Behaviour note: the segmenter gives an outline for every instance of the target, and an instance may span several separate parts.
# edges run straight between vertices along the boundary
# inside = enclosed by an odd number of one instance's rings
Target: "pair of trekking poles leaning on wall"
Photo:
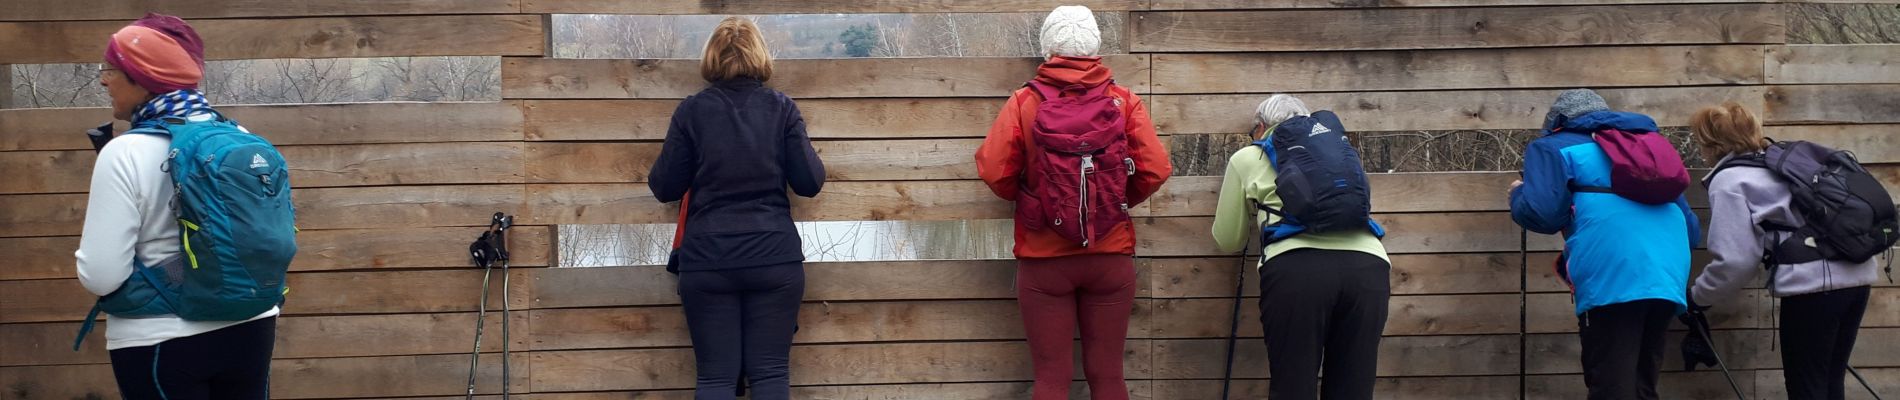
[[[1556,273],[1573,288],[1585,380],[1591,399],[1655,399],[1668,321],[1679,317],[1693,328],[1682,344],[1686,361],[1714,365],[1702,308],[1722,304],[1766,270],[1772,295],[1783,299],[1780,335],[1788,394],[1796,399],[1839,399],[1857,329],[1877,276],[1875,256],[1894,244],[1894,207],[1883,188],[1847,154],[1808,143],[1774,143],[1761,137],[1759,120],[1734,102],[1703,109],[1689,121],[1702,155],[1719,166],[1706,180],[1712,219],[1706,240],[1684,194],[1691,186],[1681,157],[1647,115],[1614,111],[1600,96],[1582,89],[1561,92],[1526,152],[1522,179],[1507,189],[1514,221],[1533,232],[1565,235]],[[106,342],[121,393],[131,399],[266,398],[275,322],[286,289],[283,278],[296,248],[286,163],[269,143],[216,112],[195,88],[202,76],[202,41],[183,20],[154,13],[112,35],[100,79],[111,94],[115,118],[133,123],[116,141],[109,124],[89,132],[99,150],[77,262],[79,278],[108,316]],[[975,156],[978,173],[998,197],[1015,203],[1016,288],[1034,370],[1033,399],[1067,399],[1073,370],[1071,338],[1079,328],[1084,372],[1093,399],[1125,399],[1123,347],[1136,291],[1135,230],[1127,211],[1155,194],[1171,173],[1170,161],[1141,98],[1118,84],[1097,56],[1100,32],[1088,8],[1060,6],[1044,20],[1039,41],[1048,58],[1023,89],[1013,92]],[[685,200],[672,260],[696,358],[698,399],[789,398],[789,354],[805,283],[802,252],[785,189],[805,198],[820,194],[825,174],[794,100],[768,87],[773,65],[756,25],[734,17],[719,24],[707,44],[701,72],[710,87],[680,103],[648,183],[661,202]],[[1255,142],[1233,153],[1226,168],[1211,234],[1223,251],[1238,251],[1260,236],[1260,313],[1269,359],[1271,399],[1370,399],[1373,394],[1380,339],[1388,313],[1390,260],[1380,238],[1386,233],[1371,217],[1371,189],[1341,120],[1331,112],[1310,110],[1294,96],[1274,95],[1253,110]],[[470,250],[481,266],[505,259],[505,216]],[[1705,243],[1714,258],[1700,277],[1689,279],[1691,248]]]

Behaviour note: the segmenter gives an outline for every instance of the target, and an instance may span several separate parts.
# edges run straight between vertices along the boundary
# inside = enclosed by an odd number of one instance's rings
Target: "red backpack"
[[[1041,98],[1028,131],[1034,144],[1029,152],[1029,179],[1037,183],[1018,200],[1019,220],[1032,230],[1048,229],[1085,247],[1109,232],[1116,225],[1129,221],[1126,186],[1135,170],[1128,148],[1126,117],[1121,111],[1122,100],[1106,94],[1113,81],[1094,86],[1072,85],[1060,88],[1033,80],[1026,85]]]
[[[1576,191],[1586,192],[1613,193],[1630,200],[1646,204],[1666,204],[1675,202],[1689,186],[1690,179],[1681,156],[1667,138],[1656,132],[1630,132],[1614,129],[1605,129],[1592,134],[1593,139],[1605,153],[1611,162],[1611,184],[1609,188],[1595,187],[1578,187]]]

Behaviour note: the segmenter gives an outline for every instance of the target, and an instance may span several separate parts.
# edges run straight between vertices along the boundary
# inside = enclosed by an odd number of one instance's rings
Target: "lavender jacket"
[[[1774,231],[1765,231],[1760,225],[1764,221],[1800,227],[1806,221],[1792,208],[1789,188],[1765,168],[1736,166],[1724,170],[1709,181],[1710,222],[1706,245],[1713,259],[1691,286],[1692,299],[1699,305],[1713,305],[1725,303],[1743,287],[1756,281],[1764,267],[1761,263],[1764,250],[1779,240]],[[1773,297],[1783,297],[1870,285],[1877,282],[1879,256],[1857,264],[1833,259],[1776,266],[1771,288]]]

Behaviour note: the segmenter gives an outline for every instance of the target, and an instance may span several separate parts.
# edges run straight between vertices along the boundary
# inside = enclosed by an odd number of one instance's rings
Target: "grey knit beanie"
[[[1545,131],[1554,131],[1569,119],[1595,112],[1611,110],[1606,101],[1594,91],[1587,89],[1572,89],[1561,92],[1547,113],[1543,126]]]

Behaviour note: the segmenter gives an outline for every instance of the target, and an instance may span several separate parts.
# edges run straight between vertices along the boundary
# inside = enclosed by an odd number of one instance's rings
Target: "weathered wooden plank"
[[[830,98],[1006,97],[1033,76],[1040,58],[929,58],[801,59],[775,61],[773,79],[767,85],[797,99]],[[502,64],[502,97],[512,99],[589,98],[679,99],[696,93],[708,86],[699,75],[699,60],[609,60],[508,58]],[[1148,72],[1146,55],[1106,56],[1103,61],[1117,74],[1117,82],[1139,92],[1146,92]]]
[[[1554,101],[1557,90],[1494,90],[1480,91],[1313,93],[1298,96],[1312,109],[1337,111],[1349,130],[1357,132],[1385,131],[1539,129],[1548,106]],[[1243,133],[1252,128],[1252,111],[1267,95],[1156,95],[1147,97],[1158,130],[1164,134]],[[1700,108],[1731,99],[1756,110],[1767,89],[1760,87],[1683,87],[1679,88],[1607,89],[1599,91],[1613,108],[1647,114],[1666,126],[1686,126],[1691,115]]]
[[[1633,44],[1778,43],[1786,41],[1779,8],[1771,5],[1655,5],[1651,6],[1578,6],[1493,8],[1329,10],[1195,12],[1138,12],[1134,20],[1133,52],[1281,51],[1530,47]],[[1331,21],[1327,30],[1303,29],[1312,21]]]
[[[1033,382],[983,382],[979,383],[939,383],[817,386],[795,386],[791,388],[792,398],[807,399],[884,399],[925,400],[1019,400],[1032,396]],[[693,400],[694,392],[689,389],[675,390],[626,391],[610,392],[568,392],[558,394],[559,399],[567,400]],[[1166,399],[1153,397],[1150,392],[1153,381],[1132,380],[1127,382],[1131,399],[1138,400]],[[1074,381],[1071,386],[1070,398],[1089,398],[1087,383]]]
[[[1880,85],[1786,85],[1770,87],[1766,95],[1767,102],[1764,123],[1772,124],[1900,123],[1900,84],[1884,84]]]
[[[271,398],[290,399],[461,395],[465,392],[469,358],[467,354],[273,360],[271,375],[275,377],[296,377],[296,379],[271,379]],[[109,364],[0,367],[0,387],[9,388],[9,394],[24,399],[58,398],[118,398]],[[499,354],[482,355],[477,377],[477,394],[500,393],[501,361]],[[517,393],[526,392],[531,378],[531,368],[527,354],[516,354],[510,358],[512,365],[510,391]]]
[[[96,154],[93,150],[72,150],[64,151],[0,152],[0,171],[8,171],[6,179],[0,179],[0,194],[67,193],[85,193],[89,191]]]
[[[481,228],[415,228],[359,230],[306,231],[298,235],[299,253],[290,266],[292,271],[465,267],[472,265],[463,243],[472,240]],[[0,238],[0,259],[8,260],[6,268],[0,268],[0,280],[43,279],[61,278],[76,279],[74,252],[80,243],[77,236],[34,238]],[[510,247],[513,267],[547,266],[552,251],[550,229],[546,227],[520,226],[510,231]]]
[[[280,317],[277,322],[276,341],[272,356],[277,359],[437,354],[465,354],[473,348],[473,333],[476,313],[465,313]],[[9,324],[0,325],[0,337],[9,345],[7,357],[0,360],[0,366],[16,366],[109,363],[102,329],[96,329],[79,352],[72,351],[71,342],[80,324],[76,322]],[[528,350],[529,315],[526,311],[513,314],[511,351]],[[491,312],[485,322],[490,337],[483,342],[483,352],[498,352],[501,348],[501,314]]]
[[[218,39],[205,41],[205,58],[209,60],[282,58],[323,58],[413,56],[538,56],[543,54],[548,30],[541,17],[529,15],[480,15],[476,16],[417,16],[268,19],[200,20],[192,24],[202,37]],[[0,64],[67,63],[99,62],[107,44],[105,38],[124,25],[125,21],[92,21],[88,22],[0,22]]]
[[[668,0],[629,2],[606,0],[521,0],[523,13],[561,13],[565,14],[588,13],[613,14],[816,14],[839,13],[983,13],[1006,12],[1046,12],[1054,6],[1042,1],[1000,0],[937,2],[925,2],[893,0],[860,1],[830,0],[790,2],[762,0],[732,0],[713,3],[687,0]],[[1096,11],[1123,11],[1144,9],[1146,0],[1086,0],[1063,3],[1085,5]]]
[[[979,138],[984,137],[1005,101],[992,98],[927,98],[923,99],[802,99],[797,102],[807,123],[807,134],[814,138]],[[642,140],[658,141],[665,137],[671,115],[679,101],[674,100],[528,100],[523,102],[528,117],[527,136],[529,140],[563,141]]]
[[[1658,380],[1658,390],[1660,398],[1683,399],[1724,399],[1735,397],[1734,390],[1720,371],[1705,369],[1695,372],[1681,372],[1679,364],[1665,362],[1662,375]],[[1587,387],[1581,374],[1568,375],[1532,375],[1526,381],[1528,399],[1545,400],[1587,398]],[[1736,370],[1731,374],[1746,397],[1752,399],[1781,399],[1787,396],[1767,396],[1762,391],[1768,388],[1782,386],[1782,381],[1778,378],[1771,381],[1762,379],[1757,375],[1771,371],[1746,371]]]
[[[427,143],[473,141],[521,141],[524,120],[521,109],[513,102],[495,103],[381,103],[220,106],[219,111],[278,145],[389,143]],[[85,130],[112,118],[107,108],[0,109],[0,151],[33,150],[92,150],[83,134]],[[125,122],[117,122],[117,131],[127,130]]]
[[[1016,301],[1003,300],[918,301],[811,303],[803,304],[799,314],[800,330],[793,340],[801,344],[860,342],[1013,340],[1025,339]],[[533,350],[551,350],[691,346],[683,311],[677,306],[660,307],[546,309],[534,311]],[[1147,300],[1137,300],[1136,319],[1148,316]],[[1146,337],[1141,324],[1131,323],[1130,337]]]
[[[1518,332],[1518,323],[1514,318],[1518,312],[1516,294],[1493,294],[1489,295],[1453,295],[1393,296],[1389,302],[1389,313],[1384,332],[1388,336],[1497,334]],[[1223,338],[1229,334],[1229,321],[1234,299],[1154,299],[1152,305],[1151,336],[1156,339]],[[1248,338],[1259,338],[1262,334],[1258,296],[1251,296],[1242,300],[1239,335]]]
[[[1747,289],[1728,302],[1714,306],[1707,314],[1714,329],[1754,329],[1773,328],[1772,318],[1777,318],[1771,300],[1764,289]],[[1532,293],[1527,298],[1527,331],[1531,333],[1576,333],[1579,329],[1579,318],[1575,311],[1575,306],[1570,293]],[[1672,325],[1678,329],[1682,326]]]
[[[1869,164],[1884,163],[1900,163],[1900,124],[1863,124],[1861,125],[1790,125],[1765,127],[1764,135],[1777,140],[1806,140],[1837,149],[1851,151],[1860,162]]]
[[[1391,288],[1396,295],[1444,294],[1516,293],[1518,282],[1508,278],[1517,275],[1520,267],[1518,255],[1514,253],[1471,253],[1467,254],[1408,254],[1392,255]],[[1234,280],[1241,261],[1232,256],[1219,258],[1175,258],[1142,260],[1149,265],[1155,298],[1224,298],[1233,296]],[[1259,293],[1256,258],[1250,257],[1245,264],[1247,269],[1244,293],[1251,296]],[[1556,253],[1541,252],[1531,254],[1531,268],[1548,267]]]
[[[1716,349],[1731,370],[1775,368],[1780,366],[1779,347],[1772,330],[1718,330],[1711,333]],[[1582,368],[1579,362],[1581,344],[1576,334],[1532,334],[1527,339],[1530,357],[1527,371],[1532,374],[1582,373]],[[1672,331],[1666,335],[1663,366],[1683,366],[1680,354],[1679,343],[1684,331]],[[1863,330],[1863,338],[1870,332]]]
[[[940,140],[882,140],[820,141],[812,143],[825,163],[828,181],[893,181],[977,179],[973,155],[981,139],[944,139]],[[617,183],[646,181],[648,170],[658,156],[662,145],[658,143],[573,143],[539,142],[528,144],[526,166],[528,180],[535,183]],[[0,153],[0,164],[5,162],[7,153]]]
[[[1677,0],[1673,1],[1645,0],[1381,0],[1359,1],[1311,0],[1151,0],[1150,10],[1223,10],[1256,9],[1317,8],[1392,8],[1415,7],[1463,7],[1486,6],[1529,5],[1547,6],[1552,5],[1644,4],[1663,3],[1673,4],[1690,3],[1733,3],[1770,2],[1766,0],[1731,1],[1727,0]]]
[[[1900,392],[1900,369],[1892,368],[1871,368],[1863,366],[1855,368],[1878,393],[1891,393]],[[1783,370],[1764,370],[1755,372],[1757,382],[1755,390],[1761,398],[1773,399],[1788,398],[1786,388],[1783,384],[1785,378]],[[1846,398],[1857,400],[1873,400],[1865,388],[1858,386],[1858,382],[1850,378],[1846,384],[1847,393]]]
[[[1658,46],[1654,47],[1617,47],[1341,52],[1217,54],[1153,54],[1153,93],[1256,93],[1279,92],[1413,90],[1505,88],[1516,89],[1539,88],[1762,84],[1762,70],[1750,64],[1763,56],[1764,46]],[[1628,68],[1603,68],[1608,63]]]
[[[1767,84],[1859,84],[1900,83],[1900,44],[1857,44],[1853,45],[1795,45],[1771,48],[1773,52],[1763,60]]]
[[[292,180],[297,188],[376,185],[523,183],[524,145],[520,143],[414,143],[399,144],[288,146],[280,148],[292,172]]]
[[[1505,212],[1474,212],[1470,213],[1403,214],[1378,214],[1374,216],[1389,232],[1383,241],[1390,254],[1498,252],[1516,251],[1519,247],[1519,230]],[[1136,218],[1138,242],[1137,253],[1144,256],[1220,256],[1232,254],[1219,251],[1208,234],[1213,219],[1201,217],[1173,217],[1169,218]],[[1528,248],[1533,251],[1555,251],[1563,244],[1557,237],[1548,235],[1531,235]],[[1258,252],[1257,248],[1250,248],[1248,252]]]
[[[976,261],[938,261],[856,262],[806,263],[807,286],[804,296],[807,301],[996,299],[1014,299],[1015,260]],[[658,266],[633,267],[559,268],[535,270],[536,297],[533,306],[537,309],[579,307],[666,305],[680,304],[674,289],[676,279]]]
[[[290,273],[287,286],[291,288],[282,310],[287,315],[320,314],[383,314],[475,311],[482,295],[482,271],[474,268],[452,270],[302,273]],[[97,298],[82,288],[77,280],[54,279],[50,280],[0,281],[0,291],[8,294],[0,299],[0,323],[80,321]],[[511,309],[527,309],[532,297],[532,270],[510,270]],[[503,273],[495,272],[490,285],[490,310],[498,310],[501,306]]]
[[[1382,377],[1465,375],[1504,375],[1516,373],[1518,361],[1518,337],[1514,335],[1441,336],[1418,336],[1388,337],[1381,340],[1378,375]],[[1220,379],[1226,355],[1226,339],[1205,339],[1154,340],[1154,379]],[[1232,377],[1247,379],[1267,378],[1266,350],[1263,340],[1242,340],[1237,343]]]
[[[1382,400],[1517,400],[1517,378],[1502,376],[1484,377],[1414,377],[1380,378],[1375,381],[1373,399]],[[1220,397],[1222,380],[1154,380],[1155,399],[1216,399]],[[1231,382],[1231,394],[1233,398],[1264,399],[1269,395],[1269,379],[1236,379]]]
[[[790,370],[799,371],[790,377],[793,385],[823,385],[1014,381],[1032,378],[1026,343],[1013,342],[994,342],[805,345],[792,347]],[[694,368],[691,351],[687,349],[643,349],[635,350],[539,351],[532,354],[535,372],[532,386],[538,391],[584,391],[682,389],[693,387]],[[1147,357],[1146,347],[1130,343],[1125,354],[1125,374],[1133,380],[1149,376],[1149,366],[1139,361]]]
[[[481,185],[477,186],[428,186],[337,188],[316,188],[297,191],[294,198],[299,214],[299,225],[306,229],[341,229],[364,228],[473,226],[486,226],[494,212],[517,214],[523,203],[523,185]]]
[[[1373,190],[1373,211],[1379,213],[1451,212],[1473,211],[1509,211],[1507,192],[1510,184],[1520,176],[1516,171],[1491,172],[1370,173],[1368,177]],[[1174,216],[1212,216],[1217,205],[1222,176],[1178,176],[1172,178],[1146,203],[1134,209],[1135,215],[1159,217]],[[1702,190],[1690,190],[1686,192],[1692,208],[1707,208],[1707,192]],[[1888,145],[1877,137],[1867,139],[1870,143],[1861,148],[1881,150]],[[1706,170],[1694,170],[1692,174],[1706,174]],[[1900,181],[1886,181],[1897,185]]]
[[[0,21],[111,20],[134,20],[151,11],[191,19],[195,25],[198,19],[220,18],[374,15],[429,14],[498,14],[520,12],[519,0],[475,0],[447,2],[424,0],[353,0],[289,3],[266,0],[144,0],[130,1],[96,0],[61,1],[21,0],[0,4]]]
[[[919,181],[915,182],[839,182],[828,184],[816,200],[793,196],[793,218],[800,221],[819,220],[953,220],[1009,217],[1014,206],[996,199],[983,184],[977,181]],[[564,184],[560,185],[529,185],[530,201],[523,223],[537,224],[660,223],[673,221],[678,216],[655,200],[644,184]]]
[[[58,236],[65,235],[78,235],[82,229],[86,198],[86,194],[29,194],[27,195],[0,195],[0,237]]]

